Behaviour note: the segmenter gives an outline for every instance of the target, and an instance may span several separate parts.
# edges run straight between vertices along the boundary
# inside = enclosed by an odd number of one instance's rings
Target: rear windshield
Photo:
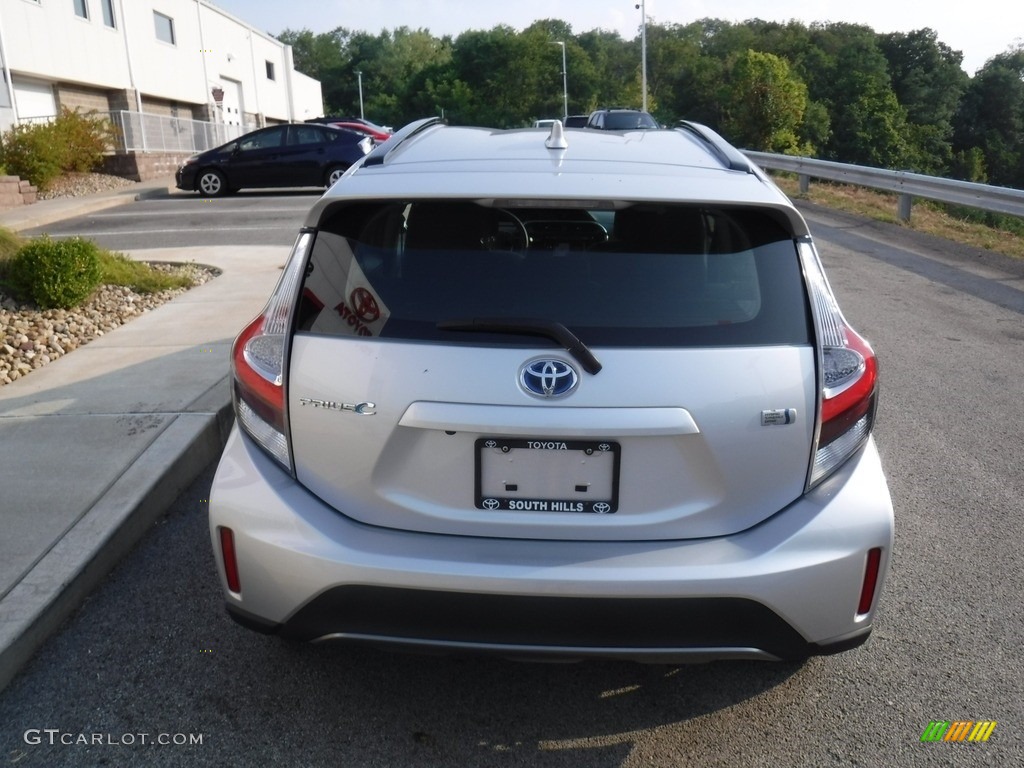
[[[521,319],[565,325],[589,346],[710,346],[808,344],[811,338],[807,303],[793,238],[768,211],[637,204],[614,211],[591,211],[575,208],[493,208],[470,202],[389,202],[348,204],[327,216],[315,237],[298,313],[298,330],[318,334],[440,341],[447,343],[528,343],[509,334],[469,333],[451,326],[483,319],[496,323]]]
[[[658,128],[657,124],[651,116],[645,113],[639,112],[610,112],[605,114],[604,123],[603,127],[607,130],[624,130],[654,128]]]

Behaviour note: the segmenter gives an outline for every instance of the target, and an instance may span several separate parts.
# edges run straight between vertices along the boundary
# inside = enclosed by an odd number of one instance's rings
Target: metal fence
[[[792,172],[798,174],[801,192],[807,192],[810,177],[898,193],[898,217],[904,221],[909,221],[914,197],[977,208],[988,211],[1024,217],[1024,191],[1008,188],[934,177],[903,171],[886,170],[813,159],[748,151],[744,153],[762,168]]]
[[[178,152],[191,154],[216,147],[255,129],[255,125],[231,125],[128,111],[116,111],[109,114],[113,125],[117,143],[116,150],[130,152]]]

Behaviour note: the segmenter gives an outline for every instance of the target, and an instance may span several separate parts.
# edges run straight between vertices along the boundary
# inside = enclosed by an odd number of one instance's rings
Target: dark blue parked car
[[[219,147],[190,157],[176,172],[176,187],[188,191],[198,191],[207,196],[216,196],[234,192],[241,188],[318,186],[329,187],[352,165],[373,148],[372,140],[353,131],[321,125],[303,124],[285,124],[264,128],[244,135]]]

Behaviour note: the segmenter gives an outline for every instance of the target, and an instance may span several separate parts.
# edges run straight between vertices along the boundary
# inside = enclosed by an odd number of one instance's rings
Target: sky
[[[597,28],[618,32],[625,39],[635,38],[641,25],[641,11],[634,7],[640,0],[513,0],[499,3],[494,0],[287,0],[209,0],[253,27],[274,34],[286,29],[326,32],[338,27],[375,34],[403,26],[413,29],[426,28],[435,36],[456,35],[468,29],[488,30],[502,23],[521,31],[537,19],[555,18],[568,22],[576,35]],[[911,31],[927,27],[936,31],[939,41],[964,54],[963,68],[972,76],[988,59],[1024,41],[1024,4],[1017,0],[939,0],[935,2],[880,0],[759,0],[643,0],[648,23],[685,24],[703,18],[718,18],[736,22],[758,17],[767,21],[844,22],[864,24],[881,33]]]

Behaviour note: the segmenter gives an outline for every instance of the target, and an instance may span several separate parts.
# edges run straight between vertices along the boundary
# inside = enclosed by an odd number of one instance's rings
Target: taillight
[[[243,329],[232,346],[233,395],[236,418],[241,428],[262,448],[290,472],[292,468],[288,435],[285,393],[285,367],[290,323],[308,250],[313,240],[312,233],[304,232],[299,235],[283,273],[263,313]]]
[[[873,426],[876,399],[877,377],[877,360],[869,344],[849,327],[844,327],[847,343],[844,347],[824,347],[823,352],[823,380],[820,430],[810,477],[810,486],[815,485],[834,471],[866,442]]]
[[[869,344],[847,324],[840,311],[825,277],[816,253],[810,243],[805,241],[800,248],[808,281],[821,353],[821,385],[818,430],[807,484],[808,489],[823,481],[863,446],[870,436],[873,425],[877,394],[878,373],[876,356]]]
[[[222,558],[227,586],[230,591],[237,594],[241,592],[240,581],[237,559],[234,543],[233,532],[230,528],[220,527],[219,534]]]
[[[872,548],[868,553],[865,568],[865,572],[857,611],[858,615],[864,615],[870,611],[875,595],[880,568],[881,548]]]

